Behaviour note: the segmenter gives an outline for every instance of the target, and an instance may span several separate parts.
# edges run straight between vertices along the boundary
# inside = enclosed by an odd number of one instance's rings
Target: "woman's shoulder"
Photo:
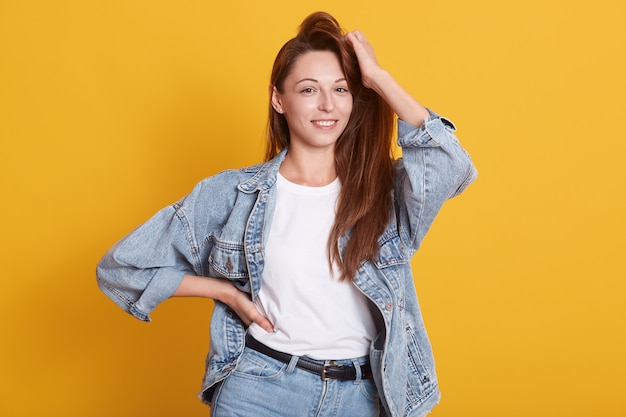
[[[225,169],[201,180],[196,186],[219,186],[232,185],[236,187],[239,183],[247,181],[260,171],[268,162],[264,162],[248,166],[237,168]]]
[[[203,179],[196,184],[190,195],[195,195],[204,199],[217,199],[231,192],[236,193],[240,185],[247,183],[256,178],[263,172],[268,164],[268,162],[265,162],[239,168],[226,169]]]

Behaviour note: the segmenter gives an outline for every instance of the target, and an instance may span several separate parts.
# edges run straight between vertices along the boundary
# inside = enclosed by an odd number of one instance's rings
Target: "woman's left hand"
[[[356,54],[361,72],[362,76],[362,82],[365,87],[372,89],[375,87],[374,81],[377,75],[383,71],[378,62],[373,48],[363,33],[357,30],[347,33],[346,38],[352,45]]]
[[[402,120],[419,128],[429,115],[429,111],[420,104],[406,91],[396,82],[390,74],[379,65],[373,48],[367,40],[364,34],[356,30],[346,34],[346,40],[352,45],[356,55],[361,72],[362,84],[366,87],[373,90],[384,99],[398,116]]]

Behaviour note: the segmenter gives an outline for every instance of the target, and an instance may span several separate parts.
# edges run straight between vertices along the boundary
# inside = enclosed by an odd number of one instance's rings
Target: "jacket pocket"
[[[210,270],[209,272],[210,276],[227,278],[232,280],[245,279],[248,277],[248,272],[244,244],[237,242],[230,242],[211,237],[211,241],[213,242],[213,246],[209,253],[208,262]]]
[[[402,244],[398,235],[386,232],[378,239],[379,247],[379,252],[375,262],[375,264],[379,269],[406,263],[406,259],[404,255]]]
[[[428,369],[428,365],[420,348],[414,331],[408,326],[406,330],[409,372],[407,386],[407,403],[408,407],[419,404],[431,394],[436,385]]]
[[[402,244],[400,238],[396,235],[389,235],[385,233],[379,239],[379,253],[374,264],[379,273],[385,277],[384,280],[387,284],[398,295],[397,302],[400,309],[404,309],[404,293],[405,289],[403,269],[407,261],[402,250]]]

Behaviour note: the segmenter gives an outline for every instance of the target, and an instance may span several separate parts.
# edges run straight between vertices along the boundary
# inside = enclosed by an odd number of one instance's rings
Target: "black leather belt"
[[[357,380],[357,373],[354,365],[335,364],[331,362],[327,364],[323,364],[309,360],[303,357],[299,357],[296,367],[320,376],[324,380],[329,380],[333,379],[342,380]],[[265,345],[248,335],[246,338],[246,346],[258,352],[287,364],[290,363],[293,356],[289,354],[277,351]],[[361,379],[369,379],[373,378],[370,364],[360,365],[361,373]]]

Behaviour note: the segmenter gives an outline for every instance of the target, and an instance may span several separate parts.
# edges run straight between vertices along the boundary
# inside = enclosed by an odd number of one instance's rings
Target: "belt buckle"
[[[339,368],[343,367],[343,365],[334,363],[335,362],[331,361],[327,364],[322,365],[321,376],[322,380],[326,381],[331,380],[337,379],[338,378],[334,377],[327,376],[327,371],[328,369]]]

